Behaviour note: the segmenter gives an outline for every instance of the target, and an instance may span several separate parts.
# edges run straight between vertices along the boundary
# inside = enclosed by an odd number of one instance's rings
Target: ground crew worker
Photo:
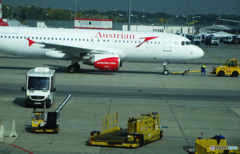
[[[203,72],[204,72],[204,77],[205,75],[206,64],[202,66],[201,69],[201,77]]]

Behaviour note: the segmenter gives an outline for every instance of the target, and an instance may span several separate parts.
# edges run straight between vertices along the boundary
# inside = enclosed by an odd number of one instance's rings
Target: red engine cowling
[[[92,56],[90,58],[86,60],[85,58],[83,62],[85,64],[92,65],[96,66],[94,67],[101,70],[111,71],[115,71],[119,69],[120,65],[120,59],[119,55],[109,54],[98,54],[94,55],[90,55]]]

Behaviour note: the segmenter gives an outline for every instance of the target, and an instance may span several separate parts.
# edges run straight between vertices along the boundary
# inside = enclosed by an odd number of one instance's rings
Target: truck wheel
[[[218,76],[222,76],[221,77],[225,75],[225,72],[223,71],[219,71],[218,74]]]
[[[140,135],[140,147],[144,145],[144,140],[143,135]]]
[[[238,77],[238,75],[239,75],[237,71],[235,71],[232,73],[232,77]]]
[[[25,102],[25,107],[28,108],[29,106],[29,104],[26,100]]]
[[[49,100],[48,102],[47,100],[46,107],[46,108],[50,108],[51,106],[51,100]]]

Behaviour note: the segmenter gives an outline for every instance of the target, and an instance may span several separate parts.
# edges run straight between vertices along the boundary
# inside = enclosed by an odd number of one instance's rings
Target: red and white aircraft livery
[[[0,1],[0,26],[9,26],[8,23],[3,21],[2,11],[2,7],[1,0]]]
[[[163,74],[168,74],[169,72],[166,66],[166,62],[170,61],[183,61],[196,59],[201,57],[205,54],[202,49],[194,45],[186,38],[178,35],[166,33],[142,32],[123,31],[105,30],[88,30],[72,29],[50,28],[36,28],[14,27],[15,28],[7,27],[0,27],[0,52],[8,54],[12,54],[18,56],[23,56],[37,58],[54,58],[64,60],[70,60],[72,61],[71,65],[66,69],[71,73],[78,71],[80,67],[79,63],[81,60],[83,64],[93,65],[95,68],[103,70],[114,71],[118,70],[121,66],[123,61],[136,61],[143,62],[141,61],[154,62],[164,62],[164,69]]]

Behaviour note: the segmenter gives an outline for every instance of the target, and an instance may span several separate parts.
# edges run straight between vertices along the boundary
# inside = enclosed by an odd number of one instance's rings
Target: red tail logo
[[[157,37],[144,37],[139,39],[144,39],[144,41],[137,46],[135,47],[139,47],[146,42],[156,38],[159,38]]]

